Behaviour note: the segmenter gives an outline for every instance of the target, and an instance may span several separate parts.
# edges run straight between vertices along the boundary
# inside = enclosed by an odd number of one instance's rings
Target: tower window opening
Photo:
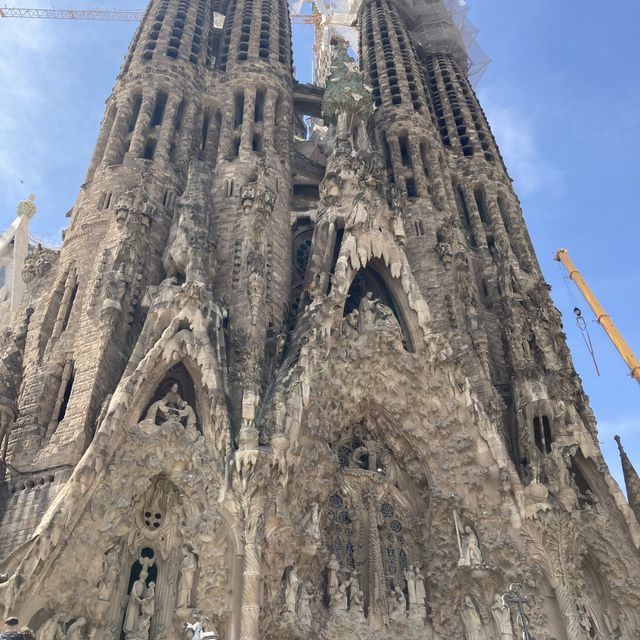
[[[149,160],[153,160],[155,152],[156,145],[156,141],[150,137],[146,143],[143,155],[143,159]]]
[[[550,424],[550,420],[547,416],[543,416],[542,418],[543,432],[545,445],[545,449],[546,453],[551,453],[551,445],[553,441]]]
[[[430,175],[429,171],[428,152],[426,143],[422,142],[420,145],[420,152],[425,176],[428,177]]]
[[[210,116],[207,112],[204,117],[203,122],[201,134],[201,151],[205,151],[207,144],[208,132],[209,134]]]
[[[75,282],[71,291],[69,297],[67,301],[63,319],[60,333],[64,332],[67,328],[73,307],[75,299],[77,295],[78,288],[78,284],[79,283]]]
[[[137,94],[134,98],[130,119],[129,118],[128,133],[133,132],[137,121],[142,102],[142,98],[141,94]]]
[[[400,149],[400,153],[403,166],[408,167],[412,166],[408,145],[408,140],[406,136],[401,136],[398,140],[399,145]]]
[[[150,125],[151,127],[155,127],[161,125],[163,119],[167,101],[168,95],[164,92],[159,92],[157,95]]]
[[[64,387],[62,399],[56,421],[58,423],[62,422],[66,414],[68,406],[72,391],[74,380],[74,376],[75,372],[72,370],[71,374]]]
[[[466,230],[471,242],[472,248],[477,248],[477,244],[473,233],[469,211],[467,207],[463,191],[460,186],[454,184],[454,189],[455,199],[462,225]]]
[[[417,193],[414,179],[411,177],[407,177],[405,180],[407,195],[410,199],[419,197]]]
[[[491,224],[490,218],[488,212],[484,190],[481,188],[476,188],[474,191],[474,196],[481,220],[486,226]]]
[[[181,129],[184,116],[186,102],[183,98],[180,103],[176,112],[174,122],[174,129],[176,132]]]
[[[262,150],[262,137],[258,134],[254,134],[252,140],[252,150],[255,152],[261,152]]]
[[[235,95],[234,112],[234,128],[241,126],[243,122],[244,104],[244,93],[239,93]]]
[[[254,118],[254,122],[257,123],[262,122],[264,115],[264,110],[265,92],[263,89],[259,89],[256,93],[255,101]]]
[[[416,236],[420,237],[424,235],[424,227],[422,221],[418,220],[413,224],[415,224]]]

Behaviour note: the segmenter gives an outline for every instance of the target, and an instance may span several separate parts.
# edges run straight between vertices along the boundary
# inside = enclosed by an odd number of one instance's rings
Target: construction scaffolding
[[[467,71],[472,82],[477,83],[491,61],[475,41],[479,30],[467,19],[468,5],[464,0],[394,0],[394,4],[406,20],[407,27],[416,44],[428,53],[441,53],[453,55]],[[305,5],[311,5],[310,17],[316,15],[314,41],[313,74],[313,82],[323,86],[330,62],[330,42],[333,35],[341,36],[349,42],[355,56],[358,50],[356,23],[363,0],[291,0],[292,15],[303,16]]]

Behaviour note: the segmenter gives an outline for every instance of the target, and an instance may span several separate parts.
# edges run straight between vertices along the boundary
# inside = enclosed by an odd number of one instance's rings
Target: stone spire
[[[627,493],[628,501],[640,523],[640,478],[629,458],[622,445],[620,436],[616,435],[614,438],[618,446],[621,459]]]

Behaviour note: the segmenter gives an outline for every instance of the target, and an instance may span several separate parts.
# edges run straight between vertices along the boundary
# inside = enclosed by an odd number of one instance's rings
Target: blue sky
[[[640,60],[636,43],[640,2],[617,2],[612,6],[575,0],[536,0],[529,2],[506,0],[470,0],[469,17],[480,30],[478,42],[493,61],[476,88],[513,177],[538,256],[558,308],[562,311],[571,351],[598,420],[604,454],[615,476],[621,478],[613,435],[619,432],[635,464],[640,470],[640,386],[629,378],[626,367],[579,295],[575,293],[587,318],[601,374],[598,378],[573,318],[573,305],[553,256],[557,247],[566,247],[631,346],[640,353],[640,273],[639,254],[638,153],[640,137]],[[58,241],[88,164],[108,96],[135,27],[132,23],[0,19],[0,182],[0,230],[12,221],[16,202],[35,192],[39,211],[31,226],[35,234]],[[296,25],[294,37],[295,62],[299,79],[309,80],[310,28]],[[91,8],[96,7],[142,8],[136,0],[104,0],[87,3],[56,3],[57,7]],[[20,0],[21,5],[50,7],[49,2]]]

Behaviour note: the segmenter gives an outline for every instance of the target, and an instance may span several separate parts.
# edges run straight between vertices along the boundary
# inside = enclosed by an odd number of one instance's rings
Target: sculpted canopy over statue
[[[158,425],[171,421],[175,421],[179,422],[188,429],[196,429],[196,416],[193,408],[180,396],[178,384],[174,383],[164,397],[151,405],[145,417],[146,420],[152,420]]]

